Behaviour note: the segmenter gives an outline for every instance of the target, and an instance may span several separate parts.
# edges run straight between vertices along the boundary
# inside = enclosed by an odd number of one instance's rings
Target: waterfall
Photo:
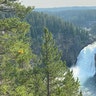
[[[73,70],[74,77],[78,77],[81,83],[83,83],[89,78],[94,76],[95,74],[96,69],[95,68],[96,64],[95,66],[95,61],[96,47],[96,42],[91,44],[90,44],[82,49],[77,58],[76,66],[72,68]]]
[[[86,86],[88,87],[87,85],[90,85],[88,89],[87,91],[89,92],[91,91],[89,90],[93,91],[94,89],[95,88],[96,90],[96,87],[94,87],[94,88],[90,88],[94,86],[94,84],[96,85],[96,80],[95,78],[95,83],[93,84],[93,80],[92,77],[93,79],[95,74],[96,76],[95,72],[96,74],[96,42],[95,42],[91,44],[90,44],[82,49],[79,54],[77,58],[76,66],[71,68],[73,70],[73,74],[75,78],[79,77],[78,78],[80,82],[81,86],[84,86],[86,90]],[[89,95],[87,94],[90,94],[85,92],[86,94],[84,96],[96,96],[96,92],[95,95],[94,94],[94,93],[95,92],[91,92],[93,94]],[[85,85],[83,84],[87,84]]]

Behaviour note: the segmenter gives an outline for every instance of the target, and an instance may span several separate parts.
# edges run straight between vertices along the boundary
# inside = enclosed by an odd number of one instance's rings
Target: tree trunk
[[[47,96],[50,96],[50,91],[49,80],[49,72],[47,75]]]

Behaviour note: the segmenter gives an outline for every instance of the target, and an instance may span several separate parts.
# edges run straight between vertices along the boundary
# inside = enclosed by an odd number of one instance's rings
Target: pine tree
[[[0,20],[0,29],[3,31],[0,31],[2,35],[0,35],[0,43],[2,48],[1,51],[2,49],[0,56],[2,59],[0,61],[0,74],[2,79],[1,82],[2,80],[1,87],[1,91],[2,91],[3,88],[2,87],[4,87],[4,83],[7,87],[7,84],[9,89],[9,86],[13,88],[12,85],[13,87],[16,83],[18,85],[17,81],[20,82],[19,85],[21,84],[21,86],[23,81],[24,83],[24,79],[25,77],[27,81],[27,79],[25,76],[24,78],[22,77],[19,78],[18,76],[22,76],[23,75],[22,73],[26,74],[24,72],[24,71],[29,70],[31,65],[30,64],[31,59],[34,57],[32,54],[30,46],[30,41],[27,34],[28,34],[29,26],[27,23],[23,22],[22,23],[19,19],[13,18],[7,18],[9,19]],[[6,92],[8,91],[10,90],[6,90]],[[21,80],[22,82],[19,81]],[[0,92],[1,94],[2,92]],[[4,30],[5,29],[7,30]],[[2,33],[3,32],[5,33]]]
[[[4,18],[7,17],[8,18],[8,17],[18,17],[23,20],[28,13],[30,12],[32,12],[32,9],[34,9],[34,7],[31,7],[29,6],[29,7],[26,7],[24,5],[21,5],[21,3],[18,2],[18,0],[0,0],[0,11],[1,11],[1,14],[0,14],[2,18]],[[1,15],[1,14],[3,14]],[[3,15],[3,16],[2,16]],[[5,15],[5,16],[4,16]]]
[[[4,16],[0,21],[0,96],[71,96],[78,96],[77,93],[79,93],[78,90],[78,81],[75,82],[74,77],[73,79],[72,74],[68,69],[65,64],[65,62],[62,62],[61,58],[61,54],[55,44],[52,34],[45,28],[43,38],[42,53],[41,51],[42,57],[41,59],[42,63],[40,64],[34,64],[35,57],[36,57],[32,52],[31,48],[29,47],[31,46],[30,42],[29,31],[30,25],[23,21],[24,18],[27,13],[30,12],[31,8],[30,7],[26,8],[18,3],[16,2],[14,2],[18,0],[0,0],[0,11],[4,12],[9,15],[9,11],[12,15],[10,19],[10,16],[6,18]],[[72,93],[67,93],[69,91]]]
[[[30,63],[31,59],[33,62],[34,54],[32,52],[30,42],[29,31],[30,25],[23,21],[23,17],[25,17],[25,13],[26,15],[30,8],[26,8],[18,3],[11,0],[3,0],[1,1],[0,2],[0,11],[1,11],[7,14],[10,12],[13,13],[14,11],[14,15],[11,16],[13,17],[6,17],[8,18],[3,17],[0,21],[0,96],[33,96],[33,92],[29,86],[29,85],[32,81],[31,82],[32,78],[31,75],[29,73],[32,68]],[[2,1],[6,1],[7,2],[3,2],[3,6],[2,3],[1,5]]]
[[[42,71],[45,77],[44,76],[45,80],[44,78],[44,83],[46,87],[46,94],[43,96],[78,96],[79,94],[79,85],[78,81],[75,81],[73,77],[72,72],[70,72],[70,70],[66,67],[66,63],[61,60],[61,51],[60,53],[57,47],[56,48],[55,42],[51,33],[52,32],[49,32],[47,28],[44,29],[43,42],[41,50],[43,51],[41,51],[42,59],[41,57],[43,69],[42,70],[44,71]]]

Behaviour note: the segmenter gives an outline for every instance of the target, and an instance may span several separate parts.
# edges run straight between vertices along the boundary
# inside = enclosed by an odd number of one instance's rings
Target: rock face
[[[96,53],[94,56],[95,64],[95,68],[96,66]]]
[[[75,64],[76,64],[77,58],[78,55],[81,50],[90,43],[94,42],[90,40],[88,36],[82,37],[81,34],[77,34],[73,36],[68,34],[66,35],[65,33],[64,35],[62,34],[60,35],[58,35],[62,38],[59,39],[58,37],[55,39],[57,42],[58,47],[59,45],[60,50],[62,50],[63,54],[62,53],[63,57],[62,55],[63,61],[64,59],[67,63],[67,64],[69,67]],[[83,39],[81,38],[85,38],[85,40]]]

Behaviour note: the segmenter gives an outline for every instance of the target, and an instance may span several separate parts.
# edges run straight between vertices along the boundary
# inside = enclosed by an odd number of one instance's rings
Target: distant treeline
[[[39,9],[36,11],[40,11],[45,13],[52,14],[56,16],[58,16],[62,18],[66,21],[67,21],[71,22],[77,26],[84,27],[90,27],[94,24],[96,24],[96,7],[70,7],[66,8],[67,7],[63,8],[59,8],[47,9]]]

